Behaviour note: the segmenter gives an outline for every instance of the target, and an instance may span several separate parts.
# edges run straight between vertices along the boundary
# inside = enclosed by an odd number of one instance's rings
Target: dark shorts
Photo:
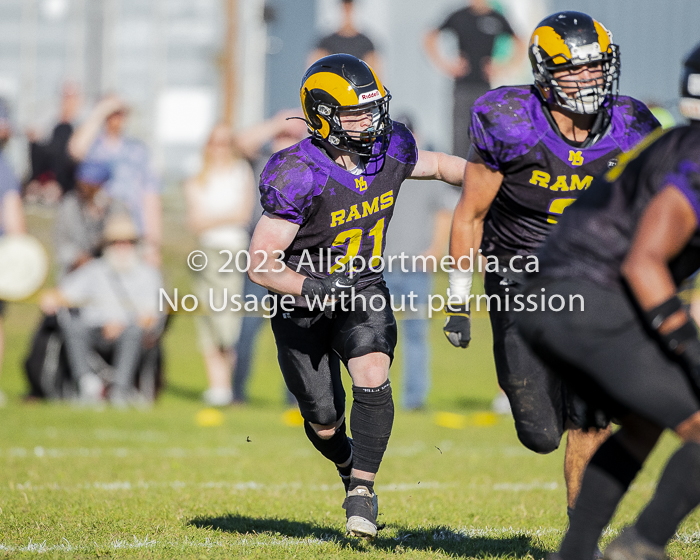
[[[581,410],[583,405],[567,387],[529,347],[516,327],[516,316],[526,313],[513,311],[515,296],[522,293],[522,285],[506,280],[494,273],[487,273],[485,277],[485,290],[488,296],[499,295],[502,306],[499,312],[493,299],[489,311],[493,336],[494,358],[499,384],[509,399],[518,437],[525,446],[536,452],[547,453],[556,449],[566,428],[570,426],[586,427],[585,412]],[[607,424],[607,419],[599,419],[597,423],[600,428]],[[505,310],[506,295],[509,299],[509,311]]]
[[[0,317],[3,317],[5,312],[6,304],[6,303],[4,300],[0,300]]]
[[[659,426],[672,429],[700,410],[700,400],[679,363],[664,351],[652,332],[646,327],[630,296],[626,291],[609,289],[585,280],[564,280],[542,279],[526,288],[526,292],[540,293],[543,287],[548,298],[559,293],[566,303],[565,309],[559,312],[551,311],[519,314],[518,325],[522,334],[533,349],[552,369],[557,375],[564,379],[592,406],[603,408],[611,415],[621,417],[628,412],[633,412],[646,418]],[[569,312],[569,302],[572,295],[581,295],[584,301],[584,312],[576,302]]]
[[[397,338],[397,327],[389,302],[389,291],[383,283],[367,287],[359,293],[367,303],[366,310],[359,299],[354,310],[337,310],[331,314],[297,307],[290,313],[279,312],[270,320],[278,351],[278,361],[287,386],[298,402],[302,416],[309,422],[325,425],[335,422],[345,411],[345,395],[341,381],[341,361],[347,366],[348,360],[375,352],[387,354],[392,360]]]

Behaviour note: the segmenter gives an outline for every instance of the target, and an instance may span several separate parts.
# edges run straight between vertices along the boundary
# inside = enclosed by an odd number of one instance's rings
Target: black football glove
[[[652,329],[656,330],[663,345],[680,359],[689,378],[696,390],[700,392],[700,341],[698,337],[698,332],[692,320],[686,321],[673,331],[663,334],[658,332],[659,327],[670,317],[683,309],[682,301],[675,295],[651,310],[645,311],[645,316]]]
[[[322,279],[310,278],[306,278],[303,283],[301,295],[304,297],[308,296],[312,299],[318,296],[322,302],[326,296],[339,298],[342,292],[350,295],[353,288],[359,280],[360,275],[356,273],[351,275],[347,271],[339,270]]]
[[[447,316],[443,330],[447,338],[452,345],[456,347],[467,348],[471,340],[470,329],[471,322],[469,309],[465,303],[461,305],[450,305],[443,308]]]

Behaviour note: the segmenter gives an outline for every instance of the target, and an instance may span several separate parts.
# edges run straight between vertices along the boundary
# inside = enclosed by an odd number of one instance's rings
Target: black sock
[[[350,476],[352,471],[353,466],[353,462],[351,460],[346,466],[342,467],[336,465],[337,471],[338,469],[339,474],[345,477]]]
[[[657,546],[664,547],[673,536],[682,520],[700,503],[700,444],[693,442],[687,442],[672,456],[664,470],[657,486],[655,494],[651,501],[641,513],[636,523],[637,530],[641,536]]]
[[[354,449],[353,454],[353,468],[363,471],[373,473],[377,472],[387,446],[393,425],[394,407],[390,382],[386,381],[382,386],[375,388],[366,388],[353,386],[353,402],[351,411],[350,424],[353,440]]]
[[[336,464],[342,464],[349,460],[352,453],[352,448],[346,434],[346,426],[345,421],[340,425],[333,436],[328,439],[322,439],[313,429],[309,423],[305,420],[304,426],[307,437],[318,451],[325,457]]]
[[[353,477],[351,477],[349,486],[347,491],[351,491],[359,486],[363,486],[367,487],[370,492],[373,493],[374,482]]]
[[[592,560],[601,533],[612,517],[618,504],[642,465],[618,441],[614,434],[596,452],[585,471],[580,492],[575,507],[570,516],[570,525],[562,542],[560,553],[563,560]]]

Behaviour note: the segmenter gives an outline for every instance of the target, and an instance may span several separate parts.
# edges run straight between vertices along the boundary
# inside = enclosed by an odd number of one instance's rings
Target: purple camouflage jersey
[[[470,134],[474,148],[489,168],[500,171],[505,177],[486,217],[481,248],[485,255],[495,255],[506,268],[511,257],[517,255],[526,256],[534,254],[545,239],[559,216],[592,182],[594,177],[615,166],[619,155],[631,149],[660,124],[644,104],[630,97],[616,96],[613,107],[611,122],[601,138],[591,145],[583,148],[568,144],[554,129],[545,114],[541,99],[533,86],[499,87],[478,99],[473,108]]]
[[[260,180],[261,204],[265,211],[300,226],[295,239],[285,252],[283,260],[288,267],[308,277],[323,278],[353,257],[356,267],[366,263],[355,289],[360,290],[383,279],[378,260],[373,261],[377,271],[369,270],[368,265],[374,257],[381,257],[385,246],[385,234],[393,214],[395,201],[402,183],[411,173],[417,161],[417,150],[414,138],[404,125],[394,121],[388,150],[384,156],[371,159],[360,175],[346,170],[331,160],[325,151],[309,138],[273,155],[267,163]]]

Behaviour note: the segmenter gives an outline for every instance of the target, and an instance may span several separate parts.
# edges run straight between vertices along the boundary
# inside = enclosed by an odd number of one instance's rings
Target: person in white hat
[[[90,351],[111,352],[113,357],[114,380],[108,392],[109,401],[118,406],[128,405],[132,399],[134,380],[144,345],[152,345],[162,329],[161,315],[158,310],[158,293],[163,284],[159,271],[142,259],[138,248],[139,236],[136,227],[127,213],[110,216],[106,222],[103,237],[103,253],[101,257],[90,261],[65,276],[57,288],[44,294],[41,303],[42,310],[47,314],[59,313],[59,321],[65,337],[71,371],[77,380],[81,399],[88,401],[101,400],[103,393],[102,383],[91,369],[89,359]],[[80,308],[77,316],[67,312],[67,308]]]

